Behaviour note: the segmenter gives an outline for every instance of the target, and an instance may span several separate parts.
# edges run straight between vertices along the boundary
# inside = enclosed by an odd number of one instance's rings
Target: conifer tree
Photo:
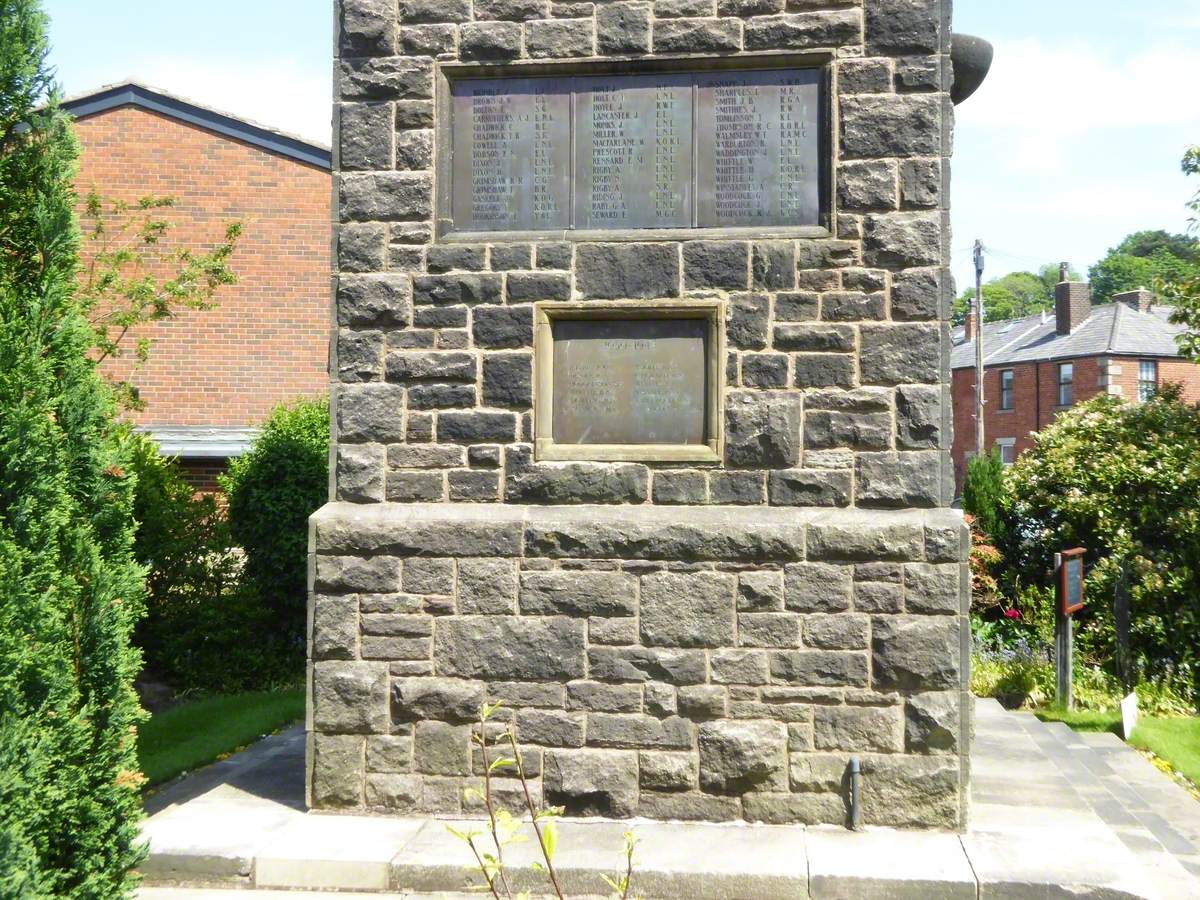
[[[36,0],[0,0],[0,897],[113,898],[132,894],[140,800],[135,743],[140,710],[131,684],[141,662],[128,637],[143,605],[143,573],[132,559],[131,479],[126,474],[126,440],[114,422],[114,400],[88,355],[92,335],[75,299],[78,247],[72,184],[78,150],[47,65],[46,19]]]

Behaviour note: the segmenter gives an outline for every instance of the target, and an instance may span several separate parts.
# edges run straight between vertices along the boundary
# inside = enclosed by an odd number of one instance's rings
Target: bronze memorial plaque
[[[614,319],[560,320],[553,323],[553,363],[552,406],[553,440],[560,444],[651,444],[700,445],[706,442],[707,371],[709,324],[705,319],[682,318],[674,319]]]
[[[448,137],[449,151],[449,186],[442,214],[450,231],[587,231],[650,228],[691,228],[818,225],[822,223],[821,158],[823,70],[778,69],[585,76],[460,79],[450,80],[451,120]]]
[[[545,230],[567,228],[570,221],[570,185],[571,99],[569,79],[508,78],[461,81],[453,85],[453,217],[458,229],[476,231],[509,230]]]
[[[689,75],[650,75],[586,78],[576,80],[575,122],[575,227],[579,229],[659,227],[689,227],[691,223],[692,153],[692,87]]]
[[[818,144],[819,75],[814,70],[729,72],[701,75],[697,81],[696,131],[704,138],[697,141],[697,225],[703,227],[818,223],[820,210],[819,182],[817,176]]]

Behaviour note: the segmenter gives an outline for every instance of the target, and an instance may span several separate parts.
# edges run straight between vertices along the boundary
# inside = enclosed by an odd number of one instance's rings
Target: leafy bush
[[[233,461],[221,484],[227,492],[233,537],[246,553],[245,576],[276,624],[274,629],[292,641],[303,659],[303,634],[307,603],[307,520],[328,498],[329,411],[326,399],[302,401],[275,409],[249,453]]]
[[[133,558],[132,480],[127,476],[127,448],[114,421],[115,401],[89,357],[91,331],[73,295],[77,270],[78,233],[73,218],[72,180],[77,149],[46,65],[45,18],[34,0],[0,0],[0,225],[0,525],[0,896],[21,898],[66,897],[84,900],[130,896],[133,891],[140,798],[134,735],[141,713],[131,684],[141,660],[128,638],[142,609],[143,573]]]
[[[993,449],[990,454],[974,457],[968,462],[962,494],[963,511],[973,516],[975,527],[993,542],[1002,541],[1006,531],[1004,516],[1005,503],[1004,466],[998,450]]]
[[[148,616],[139,626],[135,639],[146,655],[147,667],[180,691],[233,692],[271,687],[293,681],[298,670],[293,642],[282,640],[272,614],[260,605],[255,589],[242,581],[243,555],[234,545],[225,513],[214,497],[194,494],[175,461],[161,456],[157,444],[146,436],[134,435],[131,465],[136,478],[134,509],[138,525],[134,554],[148,568]]]
[[[1151,402],[1130,404],[1106,397],[1095,398],[1059,416],[1006,473],[1009,493],[1007,563],[1009,581],[1050,587],[1054,552],[1076,546],[1088,547],[1087,608],[1076,617],[1078,647],[1089,661],[1111,665],[1119,652],[1112,598],[1120,591],[1128,598],[1130,612],[1129,647],[1137,676],[1134,680],[1185,686],[1196,704],[1200,698],[1200,406],[1182,402],[1178,388],[1167,385]]]

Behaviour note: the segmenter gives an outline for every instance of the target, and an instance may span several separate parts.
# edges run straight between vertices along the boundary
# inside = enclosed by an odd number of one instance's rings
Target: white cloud
[[[203,105],[250,119],[260,124],[325,144],[330,144],[332,91],[330,69],[324,75],[289,58],[237,61],[152,57],[134,63],[127,76]]]
[[[1191,48],[1166,43],[1129,55],[1080,43],[1046,42],[1039,38],[997,42],[994,66],[980,92],[959,109],[959,132],[989,141],[1000,165],[1010,173],[1047,174],[1058,172],[1087,150],[1085,140],[1101,141],[1114,132],[1165,126],[1190,126],[1200,133],[1200,109],[1194,101],[1193,88],[1200,79],[1200,56]]]

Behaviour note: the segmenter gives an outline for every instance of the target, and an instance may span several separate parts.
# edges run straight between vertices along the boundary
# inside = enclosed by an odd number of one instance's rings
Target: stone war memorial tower
[[[970,727],[967,529],[952,502],[948,376],[948,161],[952,129],[949,0],[340,0],[335,125],[336,255],[332,500],[311,518],[308,800],[311,808],[411,815],[479,815],[468,789],[482,782],[470,735],[484,701],[503,700],[536,790],[569,815],[842,824],[847,820],[849,761],[860,760],[862,821],[875,825],[964,828]]]

